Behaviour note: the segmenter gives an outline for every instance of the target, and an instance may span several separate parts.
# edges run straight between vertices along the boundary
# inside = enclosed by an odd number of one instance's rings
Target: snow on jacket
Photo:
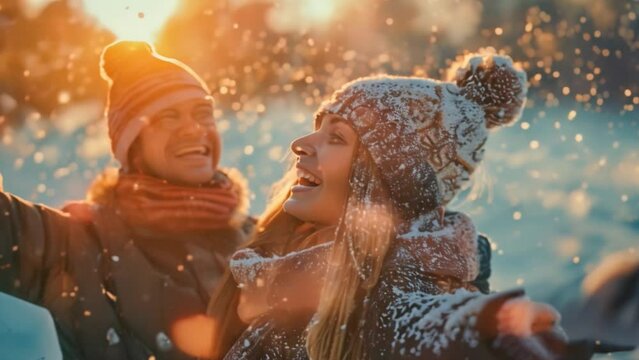
[[[49,309],[55,321],[65,359],[185,359],[189,357],[178,350],[171,340],[171,325],[179,318],[205,312],[210,295],[224,271],[228,257],[249,235],[255,222],[248,218],[238,225],[210,233],[175,235],[149,233],[141,236],[119,217],[114,207],[106,203],[91,204],[92,221],[81,221],[66,213],[25,201],[8,193],[0,192],[0,290]],[[103,194],[113,190],[107,185],[101,184]],[[237,188],[240,196],[247,196],[246,190]],[[235,185],[242,183],[239,179],[230,178]]]
[[[485,237],[478,236],[470,219],[460,213],[447,213],[446,218],[447,227],[435,232],[420,232],[418,228],[397,238],[388,254],[376,288],[367,300],[369,309],[362,334],[369,345],[366,350],[366,359],[431,359],[495,358],[502,355],[484,335],[494,323],[494,314],[501,304],[510,298],[523,295],[522,290],[488,295],[487,280],[490,270],[490,247]],[[284,307],[275,306],[272,310],[255,319],[226,355],[225,359],[309,359],[306,350],[306,329],[313,317],[313,310],[292,313]],[[241,257],[233,257],[230,268],[241,287],[262,286],[265,282],[270,304],[280,303],[293,293],[275,294],[269,291],[268,284],[287,283],[295,273],[306,272],[311,277],[324,269],[331,246],[330,242],[280,257],[275,256],[263,257],[251,250],[244,250]]]

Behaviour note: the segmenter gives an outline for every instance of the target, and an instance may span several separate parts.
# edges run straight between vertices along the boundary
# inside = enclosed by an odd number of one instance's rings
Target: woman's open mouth
[[[297,169],[297,174],[298,178],[296,184],[290,190],[295,193],[298,192],[303,192],[312,190],[318,187],[322,184],[322,180],[317,176],[306,170],[298,166]]]

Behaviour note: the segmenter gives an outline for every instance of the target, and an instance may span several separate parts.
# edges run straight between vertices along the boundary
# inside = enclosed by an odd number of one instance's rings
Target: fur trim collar
[[[85,203],[91,207],[109,206],[113,204],[114,198],[115,188],[118,182],[119,172],[118,168],[107,168],[100,174],[99,174],[90,186],[87,192]],[[223,168],[219,170],[232,184],[234,190],[240,200],[230,223],[233,228],[239,228],[245,223],[249,216],[248,213],[250,206],[250,192],[247,179],[236,168]]]

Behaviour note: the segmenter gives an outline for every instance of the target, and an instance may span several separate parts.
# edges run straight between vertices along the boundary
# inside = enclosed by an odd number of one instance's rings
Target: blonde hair
[[[385,257],[395,233],[395,220],[387,188],[383,183],[371,158],[365,148],[360,147],[352,167],[350,183],[351,189],[345,209],[338,226],[327,273],[318,308],[314,318],[309,326],[306,344],[308,354],[311,359],[333,360],[347,358],[358,359],[363,356],[363,340],[361,331],[367,316],[366,298],[377,284]]]

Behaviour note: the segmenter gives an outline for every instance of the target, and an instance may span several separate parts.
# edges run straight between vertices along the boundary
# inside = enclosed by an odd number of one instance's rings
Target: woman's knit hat
[[[485,55],[474,54],[467,57],[455,67],[454,75],[449,82],[413,77],[379,76],[359,79],[345,85],[320,107],[315,117],[317,127],[323,115],[330,113],[340,115],[351,123],[358,135],[361,143],[366,147],[388,187],[395,206],[410,219],[449,202],[466,183],[477,166],[482,159],[489,129],[515,122],[522,112],[527,90],[525,73],[515,68],[510,57],[491,54]]]
[[[212,100],[208,87],[196,73],[180,61],[159,55],[149,43],[134,41],[118,41],[106,47],[101,56],[101,75],[109,84],[109,91],[105,112],[108,119],[108,127],[113,155],[126,171],[128,167],[128,150],[153,114],[163,109],[191,99],[205,99]]]

